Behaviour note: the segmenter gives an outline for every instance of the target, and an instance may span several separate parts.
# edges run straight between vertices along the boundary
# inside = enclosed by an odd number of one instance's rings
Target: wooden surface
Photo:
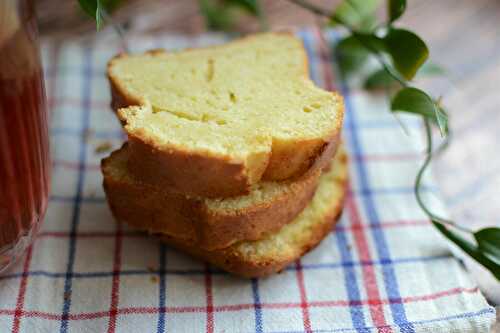
[[[400,25],[410,27],[424,37],[430,47],[432,60],[447,67],[449,78],[423,82],[437,96],[443,95],[445,104],[450,113],[454,138],[450,149],[435,163],[434,167],[443,195],[454,218],[458,221],[473,227],[481,225],[500,225],[499,195],[500,191],[500,156],[499,152],[500,130],[500,22],[500,0],[410,0],[408,10]],[[205,31],[203,21],[199,14],[197,0],[173,1],[130,0],[113,15],[118,22],[125,23],[133,32],[195,34]],[[39,0],[40,26],[44,37],[79,38],[92,35],[93,25],[75,7],[76,1],[56,1],[58,11],[53,10],[55,1]],[[317,24],[315,17],[284,0],[268,0],[263,2],[270,26],[276,28]],[[476,272],[482,285],[495,292],[500,298],[500,284]],[[241,31],[249,32],[258,30],[258,23],[244,18],[238,26]],[[326,8],[332,8],[337,1],[312,1]]]

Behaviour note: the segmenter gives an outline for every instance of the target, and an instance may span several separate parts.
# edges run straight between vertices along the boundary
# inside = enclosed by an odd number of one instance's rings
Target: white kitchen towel
[[[124,140],[120,125],[109,108],[110,96],[105,72],[107,60],[119,51],[119,44],[101,34],[98,40],[85,43],[65,41],[64,45],[46,40],[43,49],[48,96],[51,109],[51,133],[53,157],[53,182],[49,208],[38,238],[23,260],[11,271],[0,277],[0,332],[336,332],[489,332],[495,313],[457,259],[451,255],[446,240],[439,235],[415,202],[413,184],[423,148],[419,123],[412,117],[401,117],[410,133],[405,134],[398,122],[389,114],[384,98],[350,90],[335,74],[335,69],[315,30],[298,32],[309,54],[311,78],[326,89],[337,89],[344,95],[346,106],[344,137],[351,158],[349,192],[341,221],[320,246],[280,273],[268,278],[247,280],[231,276],[162,245],[155,239],[116,224],[105,201],[99,164],[108,147],[118,148]],[[161,47],[173,49],[219,43],[227,40],[224,36],[204,35],[197,38],[173,36],[130,38],[130,47],[135,51]],[[432,179],[425,179],[426,198],[435,209],[445,213]],[[335,39],[335,33],[329,33],[328,38]]]

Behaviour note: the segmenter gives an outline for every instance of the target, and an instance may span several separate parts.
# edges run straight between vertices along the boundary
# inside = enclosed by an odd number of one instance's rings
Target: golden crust
[[[251,185],[247,176],[244,164],[232,161],[225,157],[213,155],[207,152],[203,153],[193,153],[174,149],[166,151],[156,146],[154,141],[129,135],[129,145],[130,149],[129,170],[139,179],[143,182],[166,188],[171,192],[181,193],[187,195],[211,198],[235,196],[248,193]]]
[[[342,211],[345,194],[345,181],[341,184],[343,191],[340,200],[332,201],[328,210],[321,218],[321,222],[313,225],[310,232],[307,237],[303,237],[294,244],[294,251],[283,252],[282,255],[269,257],[262,260],[257,260],[247,257],[238,250],[237,244],[227,248],[209,251],[200,248],[193,244],[171,236],[165,235],[159,235],[161,240],[171,246],[192,256],[209,263],[226,271],[239,276],[250,278],[267,276],[281,271],[287,266],[314,248],[329,234],[341,215]]]
[[[252,185],[262,180],[285,180],[299,177],[311,169],[324,167],[333,155],[338,145],[342,124],[343,114],[343,104],[341,96],[336,93],[332,92],[341,102],[342,108],[337,111],[339,116],[331,131],[326,137],[322,137],[312,140],[301,140],[285,143],[273,142],[270,152],[256,155],[250,163],[227,156],[223,156],[204,151],[196,152],[186,151],[178,147],[168,147],[158,145],[141,131],[127,132],[130,144],[130,157],[129,170],[143,182],[169,188],[173,192],[182,193],[186,195],[208,197],[213,198],[234,196],[247,193]],[[110,60],[108,64],[108,76],[110,83],[112,100],[111,105],[115,111],[125,107],[145,104],[139,99],[130,95],[117,79],[113,76],[110,69],[116,59],[128,56],[121,54]],[[127,124],[127,112],[119,112],[119,117],[123,124]],[[304,51],[304,75],[308,75],[308,67],[307,58]],[[239,42],[255,37],[251,36],[241,39]],[[154,55],[164,51],[155,50]]]
[[[320,180],[318,195],[313,197],[311,206],[306,208],[302,214],[277,231],[271,231],[262,235],[254,241],[241,241],[224,248],[214,249],[201,248],[198,243],[184,237],[180,237],[183,228],[194,230],[189,214],[193,217],[197,216],[190,211],[183,221],[178,220],[173,224],[179,228],[173,233],[168,235],[157,233],[161,240],[180,250],[234,274],[245,277],[261,277],[280,271],[319,244],[329,233],[341,214],[346,190],[347,176],[347,157],[341,149],[333,164],[333,171],[329,171],[324,182]],[[148,191],[137,192],[129,186],[123,190],[115,187],[116,193],[111,195],[105,181],[105,186],[111,208],[118,220],[128,223],[132,220],[137,220],[136,228],[143,230],[148,229],[144,222],[155,218],[150,216],[149,210],[138,207],[129,207],[128,205],[140,205],[141,196],[147,195]],[[158,211],[157,217],[159,224],[168,223],[171,219],[162,216],[165,212]],[[126,199],[123,204],[118,207],[113,203],[120,203],[120,194],[124,196],[134,196],[137,201]],[[151,197],[158,206],[162,206],[166,202],[152,192]],[[182,216],[183,207],[177,207],[173,214],[178,214]],[[264,247],[259,247],[260,242],[265,242]],[[105,170],[107,161],[102,162]],[[152,204],[145,201],[144,205],[148,206]],[[246,252],[250,248],[255,249],[250,252]],[[246,223],[251,223],[250,217]],[[115,194],[116,198],[110,200]]]
[[[320,174],[320,169],[312,170],[292,182],[287,182],[290,186],[288,191],[275,196],[272,200],[253,205],[232,210],[210,209],[203,200],[173,192],[161,190],[156,186],[150,186],[138,181],[113,176],[111,164],[114,158],[118,158],[119,154],[126,154],[127,143],[121,149],[112,153],[110,157],[103,159],[101,166],[104,177],[103,185],[110,208],[117,219],[124,221],[131,226],[155,233],[162,233],[174,236],[190,242],[201,248],[208,249],[224,248],[238,241],[259,239],[264,233],[276,231],[295,217],[306,207],[314,193]],[[136,178],[131,175],[131,179]]]

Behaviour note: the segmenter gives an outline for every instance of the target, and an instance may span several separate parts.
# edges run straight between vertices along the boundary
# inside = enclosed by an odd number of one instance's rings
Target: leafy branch
[[[305,0],[287,0],[317,15],[327,18],[331,25],[340,25],[350,33],[337,44],[337,52],[343,75],[348,75],[362,67],[370,57],[378,62],[379,68],[368,77],[364,86],[376,87],[380,84],[386,87],[390,85],[399,85],[399,89],[396,88],[391,101],[391,109],[393,113],[404,112],[420,116],[424,122],[426,141],[425,159],[416,176],[414,187],[414,191],[418,205],[442,234],[492,273],[500,281],[500,228],[492,227],[474,231],[459,225],[434,213],[427,205],[422,196],[422,179],[436,152],[433,149],[432,126],[437,127],[445,141],[443,145],[437,149],[438,152],[445,148],[449,142],[448,119],[447,113],[441,104],[441,98],[434,99],[424,91],[412,86],[411,81],[419,71],[426,71],[431,74],[439,74],[443,72],[441,68],[432,64],[424,66],[430,54],[424,41],[416,34],[408,30],[397,28],[392,25],[404,14],[406,7],[406,0],[387,0],[388,20],[377,25],[375,11],[378,6],[378,0],[344,0],[332,13]]]

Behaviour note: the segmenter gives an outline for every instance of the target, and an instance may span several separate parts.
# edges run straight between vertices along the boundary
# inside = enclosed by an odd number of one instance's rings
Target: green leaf
[[[355,32],[351,35],[366,49],[367,48],[369,52],[376,54],[380,54],[388,51],[385,44],[385,40],[373,34],[369,33],[361,33]]]
[[[349,56],[368,56],[369,54],[368,50],[362,45],[358,39],[353,36],[347,36],[339,41],[335,46],[336,52],[339,54]]]
[[[495,276],[497,280],[500,280],[500,265],[498,261],[498,257],[493,256],[492,259],[491,253],[483,250],[482,246],[477,247],[469,241],[464,238],[458,234],[437,221],[432,221],[435,227],[446,237],[454,243],[470,256],[486,268]],[[495,232],[492,239],[495,239],[499,235]],[[490,234],[485,238],[490,240]],[[491,244],[488,240],[486,243]],[[490,228],[493,229],[499,229],[495,228]]]
[[[420,68],[417,73],[418,76],[436,76],[445,75],[448,71],[443,67],[437,64],[427,61]]]
[[[381,38],[372,33],[367,33],[353,32],[351,36],[357,40],[361,47],[365,47],[370,52],[379,56],[383,59],[389,56],[391,65],[395,70],[392,72],[399,72],[398,77],[402,76],[407,80],[411,80],[419,69],[425,62],[428,57],[428,49],[424,42],[417,36],[411,32],[401,29],[395,29],[391,28],[383,38]]]
[[[428,57],[429,51],[425,43],[415,34],[407,30],[391,28],[383,39],[385,44],[386,49],[392,59],[394,66],[407,80],[411,80],[415,75],[421,66],[424,64]]]
[[[238,14],[241,14],[241,10],[259,18],[263,27],[266,26],[265,18],[262,14],[259,2],[258,0],[199,0],[199,7],[201,13],[204,17],[206,25],[209,29],[216,30],[230,30],[235,22]]]
[[[495,261],[500,265],[500,228],[489,227],[489,228],[482,229],[474,233],[474,236],[478,244],[479,249],[489,255],[491,259]]]
[[[78,0],[80,6],[85,13],[95,19],[96,19],[96,14],[98,2],[100,3],[101,9],[106,10],[104,11],[110,12],[116,8],[120,3],[123,0]]]
[[[204,16],[206,25],[209,29],[218,30],[226,30],[232,25],[233,21],[231,16],[226,7],[220,6],[215,5],[213,1],[207,0],[199,0],[199,5],[201,13]]]
[[[225,0],[224,2],[230,5],[236,6],[241,8],[245,10],[251,14],[257,16],[260,12],[260,8],[259,4],[257,0]]]
[[[443,137],[448,135],[448,116],[446,112],[440,105],[436,105],[435,112],[436,119],[440,132]]]
[[[376,20],[375,14],[380,2],[379,0],[344,0],[335,9],[332,19],[332,23],[338,23],[349,26],[359,31],[366,32],[371,32],[375,26]]]
[[[80,6],[85,13],[91,17],[96,21],[97,31],[102,27],[104,19],[104,11],[109,13],[118,6],[121,0],[78,0]]]
[[[100,30],[103,24],[103,9],[100,0],[97,0],[96,2],[97,4],[95,16],[96,18],[96,27],[98,31]]]
[[[389,74],[385,69],[379,69],[368,76],[363,86],[367,89],[391,88],[396,86],[398,82],[394,77]]]
[[[431,97],[421,90],[413,87],[409,87],[403,89],[399,91],[393,99],[391,105],[391,110],[394,112],[402,111],[403,112],[413,113],[421,115],[431,119],[435,119],[435,112],[434,110],[436,106]]]
[[[341,71],[344,76],[348,76],[353,74],[357,72],[368,60],[370,56],[370,53],[357,39],[352,36],[348,36],[337,43],[334,47],[334,51]]]
[[[448,128],[447,124],[448,118],[446,113],[443,108],[435,103],[432,98],[423,91],[419,89],[411,87],[406,87],[408,88],[401,89],[394,97],[391,103],[391,110],[394,112],[405,112],[418,114],[430,119],[438,124],[440,131],[443,136],[447,134]]]
[[[93,0],[78,0],[80,6],[85,13],[95,19],[96,16],[95,16],[97,8],[97,1]]]
[[[406,8],[407,3],[406,0],[389,0],[388,3],[389,24],[395,21],[402,16]]]

